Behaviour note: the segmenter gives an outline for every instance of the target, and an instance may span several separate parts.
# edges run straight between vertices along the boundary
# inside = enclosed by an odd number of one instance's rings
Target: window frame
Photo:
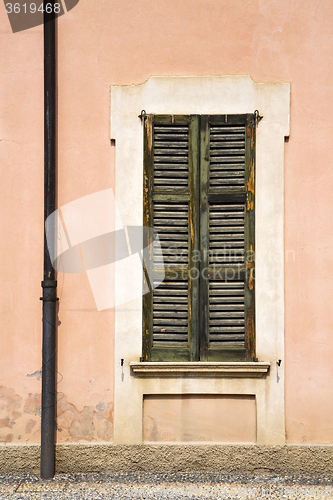
[[[114,332],[114,444],[133,444],[142,442],[142,403],[144,394],[254,394],[256,398],[257,430],[257,444],[270,445],[285,445],[284,359],[284,137],[289,136],[290,83],[256,83],[248,76],[150,77],[146,82],[136,85],[111,86],[111,139],[115,141],[115,195],[118,209],[123,225],[143,225],[143,192],[142,187],[143,165],[143,126],[138,116],[141,110],[157,114],[219,114],[223,112],[230,114],[240,114],[257,108],[264,117],[257,128],[256,155],[256,352],[259,361],[246,363],[200,363],[204,373],[200,373],[193,362],[190,369],[186,363],[144,363],[139,361],[142,354],[142,272],[133,275],[133,269],[115,262],[115,298],[116,302]],[[253,372],[257,372],[262,364],[270,366],[270,375],[253,378]],[[126,303],[122,299],[128,293],[128,286],[138,297]],[[137,372],[135,367],[141,366],[144,372],[148,365],[153,370],[146,374]],[[124,422],[123,415],[131,422],[130,427]],[[277,372],[277,359],[283,360]]]

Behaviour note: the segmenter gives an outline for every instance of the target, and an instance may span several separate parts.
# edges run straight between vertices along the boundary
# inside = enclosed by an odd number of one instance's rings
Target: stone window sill
[[[138,376],[143,377],[216,377],[241,378],[261,378],[266,376],[270,367],[271,362],[130,362],[131,371]]]

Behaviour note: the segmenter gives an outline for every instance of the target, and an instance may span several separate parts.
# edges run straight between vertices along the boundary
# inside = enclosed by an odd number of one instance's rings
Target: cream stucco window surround
[[[251,394],[256,396],[257,426],[257,444],[285,444],[284,413],[284,269],[283,265],[284,245],[283,233],[284,219],[284,137],[289,135],[290,84],[259,84],[244,76],[225,76],[220,77],[152,77],[142,85],[111,87],[111,138],[116,140],[116,198],[123,225],[142,225],[143,211],[142,187],[143,169],[143,126],[138,116],[143,108],[150,114],[240,114],[253,112],[256,108],[264,117],[257,130],[256,149],[256,353],[259,363],[192,363],[172,364],[140,363],[142,348],[142,299],[139,292],[142,286],[142,273],[127,275],[122,265],[115,264],[115,291],[117,304],[117,295],[124,296],[126,282],[138,290],[138,299],[115,307],[115,386],[114,443],[140,443],[142,439],[142,402],[144,394]],[[277,359],[282,359],[282,364],[277,374]],[[130,425],[123,426],[123,414]],[[120,366],[120,359],[124,359],[124,366]]]

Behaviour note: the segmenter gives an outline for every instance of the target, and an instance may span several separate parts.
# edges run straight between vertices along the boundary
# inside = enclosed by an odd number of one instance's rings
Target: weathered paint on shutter
[[[201,156],[200,160],[201,176],[200,190],[201,234],[200,240],[202,261],[200,290],[201,312],[201,335],[200,360],[214,360],[239,361],[252,360],[255,354],[254,337],[254,136],[255,132],[253,115],[239,115],[217,116],[201,116]]]
[[[199,247],[199,219],[198,145],[198,116],[146,115],[144,127],[144,225],[152,227],[158,233],[162,254],[158,245],[153,244],[153,272],[156,280],[165,272],[163,283],[156,288],[151,285],[151,291],[143,297],[143,360],[160,361],[176,360],[185,361],[198,359],[198,303],[199,271],[193,274],[193,268],[198,268],[198,263],[193,261],[196,251]]]

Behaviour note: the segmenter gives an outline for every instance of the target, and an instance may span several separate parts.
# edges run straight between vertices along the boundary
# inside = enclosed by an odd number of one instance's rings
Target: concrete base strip
[[[333,475],[333,445],[319,446],[299,446],[295,445],[279,446],[238,445],[130,445],[94,444],[59,444],[56,450],[56,469],[58,473],[134,473],[138,472],[155,474],[162,473],[191,472],[233,473],[237,472],[263,474],[288,474]],[[21,473],[39,474],[40,466],[40,447],[36,445],[5,445],[0,448],[0,474]]]

